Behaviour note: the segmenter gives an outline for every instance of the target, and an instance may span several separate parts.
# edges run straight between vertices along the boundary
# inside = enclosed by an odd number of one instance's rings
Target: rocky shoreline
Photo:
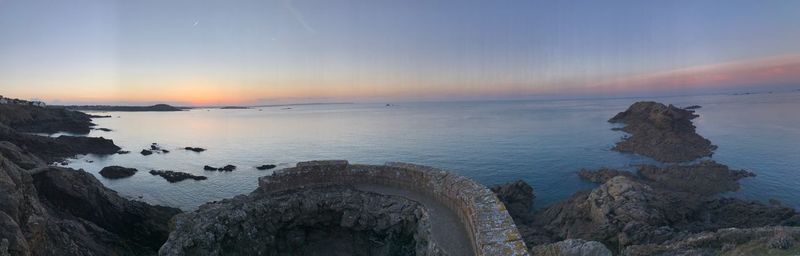
[[[126,199],[101,184],[93,175],[81,170],[50,166],[46,163],[57,162],[77,154],[113,154],[120,150],[110,139],[60,135],[55,138],[28,134],[28,132],[47,133],[64,132],[87,134],[93,125],[88,115],[68,110],[27,106],[0,105],[0,255],[154,255],[169,235],[169,220],[181,211],[175,208],[156,206]]]
[[[64,132],[87,134],[93,127],[90,116],[69,110],[16,106],[0,110],[0,255],[195,255],[248,254],[252,252],[289,253],[318,253],[343,244],[354,245],[337,251],[379,255],[440,255],[435,246],[426,238],[430,223],[425,208],[411,200],[359,191],[349,187],[333,186],[266,195],[258,191],[231,199],[206,204],[194,212],[179,215],[180,210],[128,200],[102,185],[93,175],[84,171],[47,165],[78,154],[115,154],[121,150],[109,139],[63,135],[55,138],[28,134]],[[521,180],[490,188],[505,205],[532,255],[789,255],[800,253],[800,215],[794,208],[724,197],[722,193],[739,190],[739,179],[756,177],[753,172],[735,170],[709,159],[716,147],[696,132],[691,120],[698,116],[694,111],[653,102],[638,102],[609,121],[625,125],[619,129],[631,135],[615,145],[614,150],[648,156],[664,164],[638,166],[636,173],[612,169],[580,170],[579,177],[598,184],[598,188],[578,192],[562,202],[534,211],[535,189]],[[187,179],[201,180],[207,178],[180,172],[151,170],[151,174],[176,182]],[[99,173],[106,178],[126,178],[138,170],[111,165]],[[229,165],[222,168],[206,166],[207,171],[233,171],[237,167]],[[155,143],[146,152],[169,153]],[[362,222],[350,222],[348,216],[355,213]],[[273,169],[274,164],[253,167],[259,170]],[[184,147],[187,151],[202,152],[202,148]],[[227,225],[206,225],[221,220]]]
[[[639,166],[636,173],[605,168],[594,171],[584,169],[578,172],[579,177],[601,185],[591,191],[579,191],[566,200],[534,212],[532,206],[533,190],[519,181],[496,186],[493,190],[507,206],[533,255],[781,255],[791,255],[800,251],[800,214],[793,208],[738,199],[721,197],[720,193],[739,190],[738,179],[754,177],[753,173],[743,170],[731,170],[726,166],[711,160],[704,160],[696,163]],[[649,156],[664,162],[686,161],[708,156],[716,147],[696,133],[690,120],[697,117],[696,113],[653,102],[636,102],[626,111],[612,118],[612,122],[624,122],[627,126],[622,129],[633,136],[620,142],[615,149]]]

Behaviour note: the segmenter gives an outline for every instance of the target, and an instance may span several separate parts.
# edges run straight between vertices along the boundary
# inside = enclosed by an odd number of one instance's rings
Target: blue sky
[[[707,72],[704,66],[739,67],[733,71],[716,70],[717,74],[746,73],[765,64],[794,67],[800,51],[800,1],[334,1],[38,1],[0,1],[0,91],[3,95],[60,102],[138,102],[165,101],[198,104],[341,100],[354,101],[465,99],[495,99],[574,94],[594,95],[687,93],[749,87],[782,88],[796,84],[798,75],[782,73],[779,78],[728,79],[725,86],[711,86],[703,79],[687,84],[664,86],[664,80],[630,83],[630,78],[666,73],[669,80],[698,73],[669,71],[691,69]],[[608,91],[598,84],[615,84],[621,79],[632,85]]]

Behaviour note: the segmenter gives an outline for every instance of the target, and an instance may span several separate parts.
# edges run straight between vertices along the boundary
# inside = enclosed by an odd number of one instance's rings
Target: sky
[[[752,90],[788,90],[800,88],[800,1],[791,0],[589,1],[524,1],[336,0],[218,1],[143,0],[129,1],[99,0],[45,1],[41,0],[0,0],[0,96],[41,100],[54,104],[147,104],[161,102],[191,105],[267,104],[301,102],[357,102],[520,99],[548,97],[610,97],[634,95],[675,95]]]

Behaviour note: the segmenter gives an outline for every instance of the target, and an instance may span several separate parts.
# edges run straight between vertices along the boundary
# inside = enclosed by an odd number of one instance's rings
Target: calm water
[[[298,161],[321,159],[346,159],[356,163],[381,164],[387,161],[404,161],[449,169],[488,185],[522,179],[533,185],[537,194],[536,205],[540,207],[568,197],[577,190],[593,188],[592,184],[579,180],[575,172],[583,168],[611,167],[633,170],[633,165],[653,162],[647,158],[610,151],[611,146],[624,134],[610,130],[613,126],[605,121],[638,99],[596,100],[434,103],[402,103],[389,107],[379,104],[296,106],[291,109],[271,108],[240,110],[201,109],[182,112],[112,112],[113,118],[95,119],[99,127],[111,128],[112,132],[93,131],[90,135],[109,138],[132,154],[99,157],[90,155],[73,160],[69,166],[84,169],[94,174],[105,184],[125,196],[156,204],[192,209],[203,203],[250,192],[257,187],[257,177],[268,175],[272,171],[258,171],[253,167],[262,164],[278,164],[279,168],[291,166]],[[764,201],[773,198],[800,209],[800,92],[736,96],[727,95],[659,98],[655,100],[680,106],[699,104],[698,132],[720,147],[712,158],[732,167],[753,170],[758,176],[743,181],[743,189],[730,195]],[[208,176],[209,180],[199,181],[189,180],[171,184],[159,177],[146,173],[151,169],[168,169]],[[140,172],[129,178],[118,180],[105,180],[97,172],[108,164],[139,168]],[[142,156],[138,152],[155,141],[172,153]],[[203,165],[221,166],[227,164],[237,165],[239,169],[229,173],[203,171]],[[187,146],[196,146],[209,149],[201,154],[178,149]]]

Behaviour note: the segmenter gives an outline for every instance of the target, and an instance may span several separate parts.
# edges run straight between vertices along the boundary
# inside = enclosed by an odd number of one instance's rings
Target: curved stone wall
[[[350,164],[342,159],[332,161],[315,161],[298,163],[296,167],[278,170],[271,175],[259,178],[259,188],[266,193],[309,186],[336,184],[350,185],[363,184],[374,184],[397,187],[426,194],[446,205],[458,214],[471,240],[471,244],[476,255],[486,256],[503,255],[528,255],[526,247],[512,219],[502,203],[488,188],[469,179],[446,171],[430,167],[412,164],[391,162],[384,165],[368,165]]]

